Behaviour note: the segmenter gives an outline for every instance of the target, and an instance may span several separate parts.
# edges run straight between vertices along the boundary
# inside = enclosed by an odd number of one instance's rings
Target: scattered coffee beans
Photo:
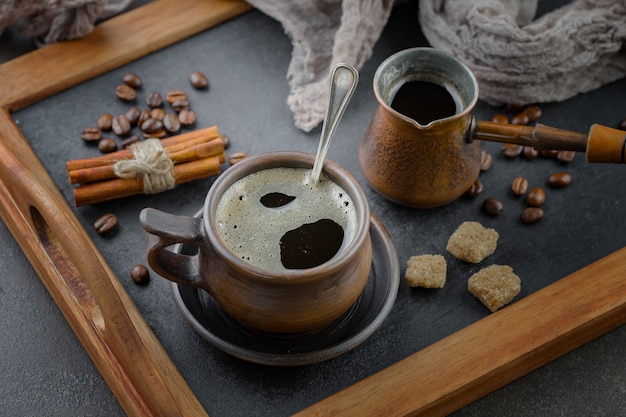
[[[141,264],[136,264],[131,270],[130,275],[133,282],[138,285],[145,285],[149,282],[150,278],[149,269],[148,271],[147,267]]]
[[[131,87],[125,84],[122,84],[117,86],[115,90],[115,94],[120,100],[128,102],[133,101],[136,97],[137,94],[135,90]]]
[[[132,126],[136,126],[140,115],[141,114],[141,110],[137,107],[130,107],[132,108],[128,109],[125,115]]]
[[[238,153],[233,153],[229,158],[229,163],[231,166],[247,158],[248,156],[246,153],[242,152],[236,152]]]
[[[512,189],[513,193],[517,196],[523,195],[527,190],[528,186],[528,181],[524,177],[520,177],[518,176],[513,180],[512,185]]]
[[[137,121],[137,126],[141,127],[142,124],[151,117],[150,115],[150,111],[146,110],[142,110]]]
[[[142,85],[142,80],[137,74],[131,73],[129,73],[124,75],[122,79],[124,83],[125,84],[135,89],[140,88]]]
[[[100,152],[105,153],[110,153],[116,151],[118,148],[117,142],[112,138],[102,138],[98,143],[98,148]]]
[[[553,188],[563,188],[569,186],[572,182],[572,177],[570,173],[564,172],[559,172],[553,174],[549,176],[548,180],[548,184]]]
[[[184,91],[180,90],[172,90],[174,91],[169,91],[166,95],[166,100],[170,105],[177,101],[182,100],[187,100],[187,95]]]
[[[483,185],[481,181],[480,180],[476,180],[465,193],[465,196],[473,198],[480,194],[483,190]]]
[[[525,199],[526,204],[533,207],[540,207],[545,203],[546,197],[545,193],[543,189],[539,187],[535,187],[529,191]]]
[[[102,131],[107,131],[111,130],[111,126],[113,117],[110,113],[105,113],[98,118],[97,123],[97,127]]]
[[[199,89],[204,89],[208,88],[209,85],[207,77],[203,73],[198,71],[193,71],[195,72],[192,72],[189,78],[191,84],[194,88]]]
[[[523,111],[513,116],[510,121],[512,125],[513,124],[520,125],[524,125],[528,124],[530,120],[528,114],[527,116],[526,112]]]
[[[576,154],[574,151],[571,151],[559,150],[556,155],[557,160],[561,161],[559,162],[567,163],[571,162],[574,158]]]
[[[493,161],[493,159],[491,155],[487,152],[483,150],[481,152],[481,163],[480,170],[482,171],[486,171],[490,169],[492,165]]]
[[[523,158],[532,160],[537,158],[539,154],[540,153],[531,146],[524,146],[523,149],[522,154]]]
[[[152,118],[148,118],[147,120],[142,123],[140,127],[143,132],[148,134],[152,134],[157,132],[162,129],[163,129],[163,123],[159,120]]]
[[[553,158],[557,155],[558,151],[556,150],[542,150],[541,152],[540,150],[540,155],[545,158]]]
[[[166,131],[167,131],[171,133],[175,133],[179,131],[181,127],[181,124],[177,115],[175,114],[169,113],[164,116],[163,121],[163,125]]]
[[[185,109],[188,109],[190,104],[188,100],[186,99],[175,100],[171,105],[172,109],[176,112],[178,113]]]
[[[527,115],[527,116],[530,122],[538,120],[541,116],[542,115],[542,111],[540,107],[536,105],[532,105],[527,107],[522,111]]]
[[[94,223],[94,228],[98,234],[103,235],[109,233],[117,227],[118,221],[117,216],[110,214],[105,214],[98,218]]]
[[[518,156],[522,153],[523,149],[522,145],[506,143],[502,146],[502,151],[501,151],[504,156],[508,158],[514,158]]]
[[[507,112],[516,113],[521,112],[524,108],[522,105],[510,103],[505,105],[505,109]]]
[[[100,129],[96,127],[87,127],[82,130],[81,138],[86,142],[96,142],[100,140],[102,136]]]
[[[544,217],[544,210],[540,208],[536,207],[527,207],[522,211],[521,216],[521,221],[525,224],[532,224],[537,222]]]
[[[113,118],[112,124],[112,128],[113,132],[119,136],[123,136],[127,135],[130,131],[132,127],[128,119],[124,113]]]
[[[187,109],[183,109],[179,114],[179,120],[182,126],[190,126],[194,124],[196,119],[195,113],[191,110]]]
[[[492,117],[491,121],[495,123],[499,123],[506,124],[510,123],[508,116],[507,116],[504,114],[498,113],[500,114],[496,114]]]
[[[500,215],[503,210],[503,204],[498,200],[494,198],[490,197],[483,201],[482,208],[483,212],[490,216],[495,217]]]
[[[621,130],[625,130],[626,132],[626,118],[624,118],[618,123],[617,128]]]
[[[150,111],[150,117],[157,120],[162,121],[165,115],[165,111],[161,108],[155,108]]]
[[[151,108],[156,108],[161,106],[162,104],[162,98],[160,94],[156,92],[151,92],[148,96],[146,100],[147,105]]]

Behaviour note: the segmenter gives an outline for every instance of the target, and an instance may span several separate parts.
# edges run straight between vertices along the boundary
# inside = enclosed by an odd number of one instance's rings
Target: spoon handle
[[[332,137],[355,90],[358,82],[359,76],[358,71],[353,67],[347,64],[337,64],[331,72],[328,98],[325,115],[323,123],[321,137],[313,169],[310,178],[310,184],[314,186],[318,182],[322,168]]]

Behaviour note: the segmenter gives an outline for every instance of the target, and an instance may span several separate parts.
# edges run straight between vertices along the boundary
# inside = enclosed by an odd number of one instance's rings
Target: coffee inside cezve
[[[425,125],[433,121],[454,115],[456,112],[456,104],[453,97],[447,89],[441,85],[428,81],[416,80],[403,83],[395,94],[390,105],[393,109],[423,125]]]

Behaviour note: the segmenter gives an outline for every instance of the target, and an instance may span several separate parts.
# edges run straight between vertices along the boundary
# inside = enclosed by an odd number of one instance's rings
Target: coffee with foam
[[[315,186],[309,184],[310,169],[281,167],[263,170],[250,174],[233,183],[223,194],[217,206],[214,219],[219,236],[232,253],[251,264],[273,271],[308,268],[317,264],[307,264],[307,257],[312,256],[316,259],[329,258],[346,246],[354,237],[358,224],[356,209],[351,198],[346,191],[323,175]],[[317,254],[313,252],[328,251],[330,247],[333,253]],[[289,256],[291,260],[281,259],[281,253],[283,258]],[[277,204],[267,204],[268,199]],[[301,262],[302,267],[292,266]]]

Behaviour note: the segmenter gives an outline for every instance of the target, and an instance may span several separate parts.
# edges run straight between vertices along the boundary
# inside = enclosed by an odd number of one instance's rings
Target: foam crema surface
[[[343,241],[339,252],[351,242],[357,230],[358,218],[353,201],[345,190],[322,174],[318,183],[314,186],[309,184],[310,169],[281,167],[262,170],[248,175],[233,183],[225,192],[218,203],[214,220],[219,236],[230,251],[250,264],[273,271],[287,271],[281,261],[280,239],[284,234],[305,224],[314,223],[322,219],[329,219],[340,225],[344,231]],[[274,208],[267,207],[261,203],[261,197],[271,193],[281,193],[295,198],[283,206]]]

